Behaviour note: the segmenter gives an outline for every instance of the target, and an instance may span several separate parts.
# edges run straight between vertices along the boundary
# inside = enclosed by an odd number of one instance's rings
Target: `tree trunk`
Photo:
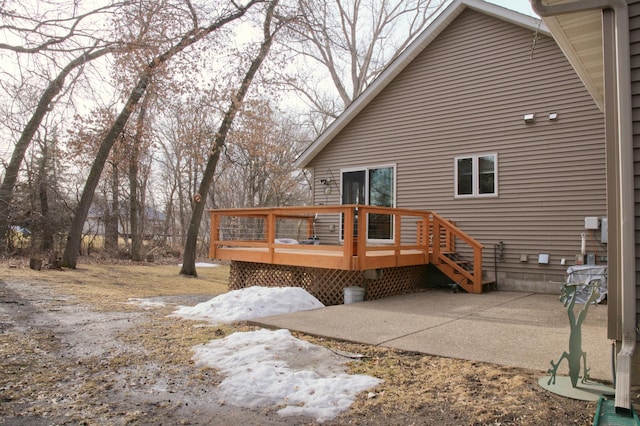
[[[51,227],[51,223],[49,214],[47,169],[48,157],[48,149],[45,141],[42,151],[42,156],[39,173],[39,199],[41,218],[41,244],[40,251],[44,253],[50,252],[53,248],[53,231]]]
[[[67,66],[63,68],[55,79],[51,81],[43,93],[32,116],[25,126],[19,139],[15,146],[9,163],[5,171],[4,178],[0,187],[0,252],[5,251],[6,237],[6,233],[9,222],[9,214],[10,206],[13,200],[13,193],[19,171],[25,155],[34,135],[51,107],[53,100],[63,89],[66,78],[72,70],[92,60],[102,56],[112,51],[112,49],[102,49],[92,53],[85,53],[70,62]]]
[[[191,219],[189,224],[180,274],[197,277],[196,264],[197,242],[200,225],[206,202],[203,196],[207,194],[215,173],[221,150],[224,146],[228,134],[231,129],[234,119],[241,106],[255,76],[265,59],[271,47],[275,33],[271,31],[271,23],[278,0],[272,0],[268,7],[263,26],[264,39],[257,55],[253,60],[238,90],[233,98],[216,135],[212,149],[208,157],[207,163],[198,192],[194,198],[194,205]]]
[[[206,203],[198,195],[203,193],[206,194],[209,186],[213,178],[220,154],[220,148],[224,143],[226,136],[227,130],[224,137],[219,132],[213,151],[209,156],[199,189],[199,191],[195,198],[193,206],[193,210],[187,233],[183,258],[183,263],[179,274],[197,277],[196,264],[197,242],[200,225]]]
[[[165,245],[169,243],[169,236],[171,236],[171,242],[173,247],[174,239],[177,232],[175,225],[174,205],[175,185],[176,184],[172,184],[167,203],[165,209],[165,218],[163,228],[163,236],[162,240]]]
[[[138,188],[139,161],[140,145],[142,142],[142,131],[145,118],[149,96],[147,92],[142,103],[138,116],[138,121],[136,127],[136,131],[130,152],[129,163],[129,173],[130,203],[130,210],[129,214],[130,222],[131,244],[131,261],[141,261],[142,257],[141,253],[142,239],[140,224],[141,210],[145,210],[141,206]]]
[[[110,255],[116,255],[118,252],[119,220],[120,213],[119,186],[119,173],[117,164],[112,164],[111,199],[111,204],[107,206],[107,211],[104,218],[104,248]]]

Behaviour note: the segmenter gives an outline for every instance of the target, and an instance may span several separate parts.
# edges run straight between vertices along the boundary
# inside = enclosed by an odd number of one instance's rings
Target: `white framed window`
[[[354,168],[341,170],[341,204],[358,204],[387,207],[395,207],[396,201],[396,165],[384,165],[382,166]],[[367,239],[372,240],[379,240],[384,241],[393,240],[393,216],[382,214],[371,214],[368,219]],[[357,229],[357,223],[354,230],[354,236]],[[345,235],[341,231],[341,236]]]
[[[498,156],[495,154],[461,156],[454,159],[455,193],[456,198],[498,196],[498,187],[497,170]]]

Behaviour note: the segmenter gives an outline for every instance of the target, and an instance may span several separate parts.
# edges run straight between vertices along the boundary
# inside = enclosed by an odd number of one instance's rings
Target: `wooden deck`
[[[352,271],[362,271],[430,264],[434,264],[468,292],[482,293],[482,245],[456,227],[453,223],[433,212],[359,205],[343,205],[339,206],[325,206],[211,210],[211,229],[210,258],[222,260]],[[468,262],[455,261],[451,254],[461,250],[470,257]],[[371,239],[373,234],[387,238]],[[311,239],[316,235],[320,235],[319,242]],[[290,244],[291,240],[300,244]]]

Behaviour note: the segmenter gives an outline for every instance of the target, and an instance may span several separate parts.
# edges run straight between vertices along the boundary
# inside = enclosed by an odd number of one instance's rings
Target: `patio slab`
[[[377,300],[325,307],[320,309],[273,316],[254,320],[256,324],[270,328],[284,328],[312,335],[360,343],[389,347],[428,354],[537,370],[545,376],[551,360],[556,361],[568,347],[570,329],[567,310],[559,300],[559,295],[496,291],[482,294],[452,293],[445,290],[431,289],[420,292],[395,296]],[[611,381],[611,343],[607,338],[607,305],[591,305],[582,329],[582,347],[586,354],[591,377],[603,381]],[[567,364],[565,360],[558,370],[559,376],[568,374]],[[584,305],[576,305],[576,313]]]

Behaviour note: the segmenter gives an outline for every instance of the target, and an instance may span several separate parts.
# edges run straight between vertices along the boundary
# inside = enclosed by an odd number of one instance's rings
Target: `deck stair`
[[[473,293],[478,293],[477,286],[474,288],[474,281],[473,277],[475,268],[473,262],[468,260],[462,255],[456,252],[445,252],[440,254],[448,260],[444,261],[434,261],[435,266],[453,281],[456,284],[452,287],[454,291],[459,287],[468,292]],[[494,280],[486,279],[482,279],[481,282],[480,292],[492,291],[496,289],[496,284]]]
[[[435,266],[466,292],[478,294],[495,288],[495,281],[483,280],[482,259],[483,245],[467,234],[452,221],[444,218],[435,212],[431,212],[431,222],[428,229],[430,252],[430,262]]]

